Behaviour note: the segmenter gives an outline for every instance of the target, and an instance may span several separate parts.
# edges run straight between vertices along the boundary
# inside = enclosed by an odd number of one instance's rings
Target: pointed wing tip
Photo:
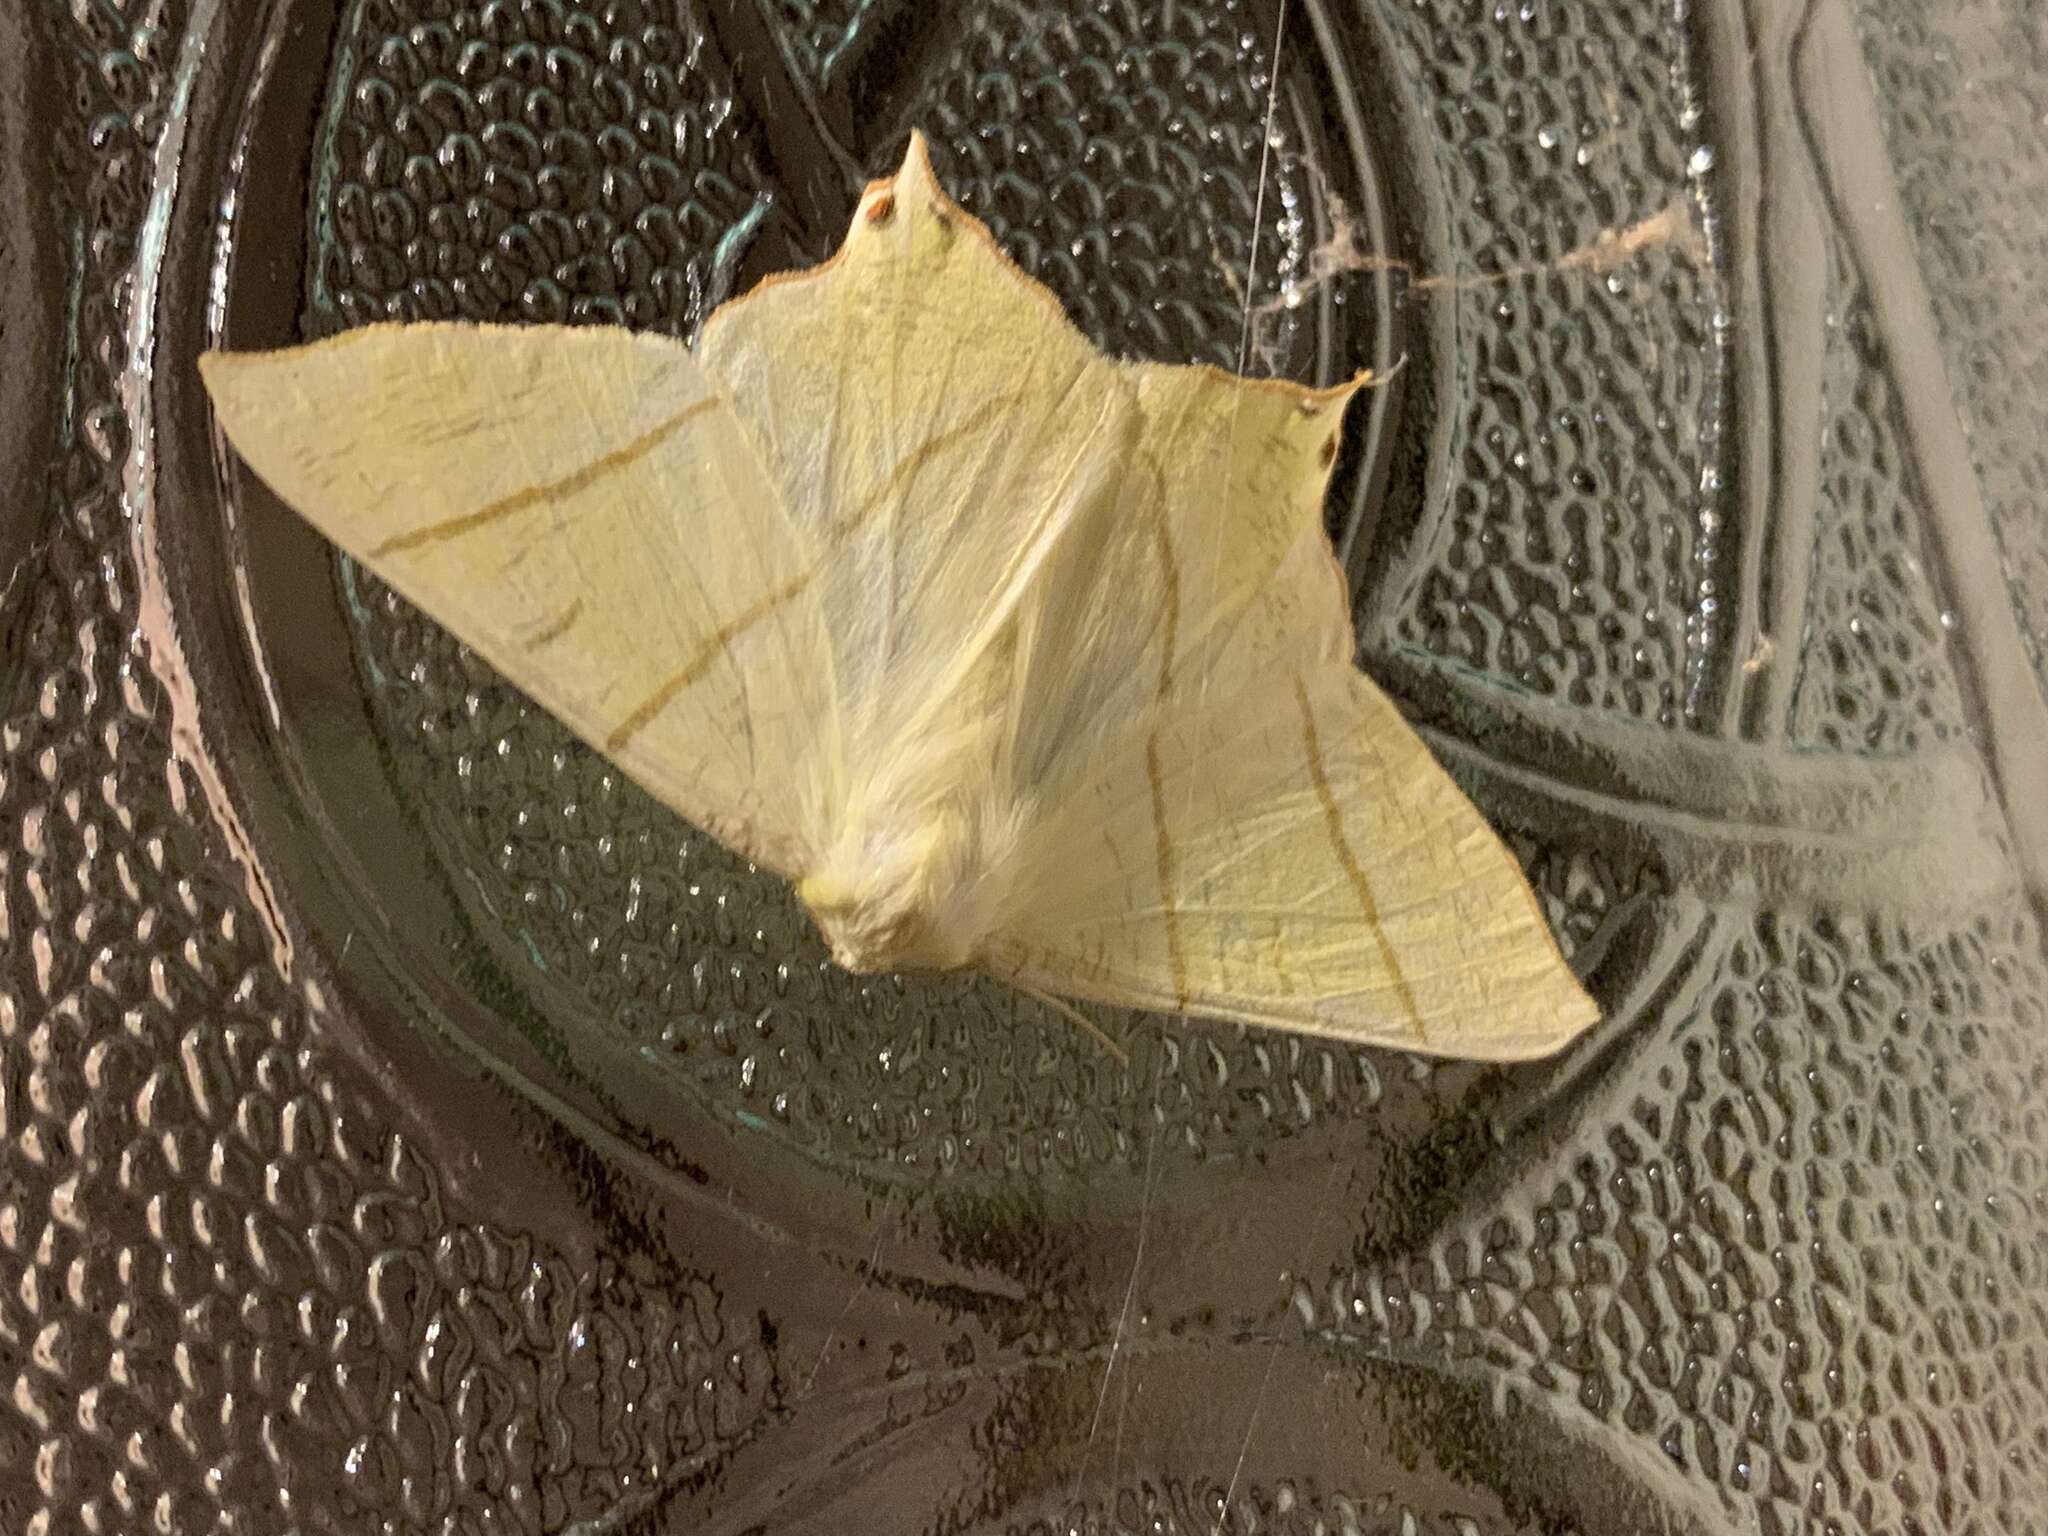
[[[913,126],[909,132],[904,159],[897,175],[902,176],[921,170],[927,178],[934,180],[929,152],[929,141],[921,128]]]
[[[930,208],[943,218],[965,212],[948,192],[939,178],[931,158],[929,142],[922,130],[914,127],[910,132],[903,158],[895,175],[880,185],[893,190],[899,199],[906,199]]]
[[[1573,987],[1577,994],[1562,1012],[1556,1032],[1556,1049],[1560,1049],[1602,1022],[1603,1015],[1599,1005],[1573,981]]]
[[[245,355],[217,349],[210,349],[200,355],[197,361],[197,369],[209,394],[217,399],[239,370]]]
[[[1405,358],[1384,372],[1368,366],[1338,382],[1323,386],[1311,386],[1288,380],[1246,380],[1242,381],[1280,390],[1295,402],[1304,415],[1313,417],[1322,415],[1333,405],[1341,418],[1355,397],[1366,390],[1383,385],[1400,372],[1405,365]]]
[[[1533,1061],[1555,1056],[1576,1041],[1602,1019],[1602,1010],[1567,968],[1561,978],[1561,990],[1567,994],[1556,1001],[1549,1027],[1543,1030],[1527,1051],[1514,1059]]]
[[[216,421],[231,443],[246,456],[246,440],[252,425],[262,422],[266,409],[274,412],[292,400],[292,392],[282,387],[280,365],[291,351],[234,351],[213,348],[200,356],[197,366]]]
[[[934,216],[940,224],[952,224],[954,215],[973,223],[972,219],[946,189],[931,160],[929,141],[921,129],[911,128],[904,153],[895,173],[868,182],[860,194],[848,240],[859,230],[864,218],[877,224],[888,224],[899,207],[909,207]],[[824,264],[830,266],[836,255]]]
[[[1347,378],[1320,388],[1302,387],[1301,398],[1303,410],[1311,414],[1319,414],[1324,408],[1334,405],[1341,416],[1359,394],[1384,384],[1401,371],[1405,363],[1397,363],[1394,367],[1383,372],[1371,367],[1361,369]]]
[[[1553,945],[1546,965],[1501,990],[1481,1009],[1466,1009],[1423,1030],[1422,1040],[1384,1041],[1428,1055],[1509,1065],[1534,1063],[1556,1057],[1602,1021],[1604,1012]]]
[[[232,439],[243,417],[252,377],[259,372],[263,354],[233,352],[212,348],[200,356],[196,365],[216,417]]]

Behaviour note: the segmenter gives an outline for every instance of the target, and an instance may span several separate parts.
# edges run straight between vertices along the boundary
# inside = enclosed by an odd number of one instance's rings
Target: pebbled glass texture
[[[1387,7],[1390,72],[1420,113],[1446,275],[1520,274],[1513,283],[1469,282],[1441,298],[1455,345],[1443,364],[1453,371],[1442,512],[1387,573],[1394,642],[1534,694],[1666,726],[1696,725],[1711,705],[1710,653],[1719,627],[1720,543],[1710,490],[1720,480],[1721,352],[1713,327],[1722,285],[1688,240],[1675,240],[1590,280],[1584,270],[1543,270],[1546,262],[1675,207],[1689,212],[1706,141],[1687,106],[1686,33],[1660,6],[1530,6],[1510,24],[1472,25],[1469,6],[1445,3]]]
[[[2040,1532],[2048,1529],[2048,1015],[2040,916],[2048,847],[2028,252],[2042,244],[2038,29],[2024,6],[1701,0],[1642,6],[1307,0],[1002,0],[960,8],[865,0],[29,0],[0,17],[0,1221],[0,1531],[1200,1533]],[[1369,362],[1400,371],[1353,420],[1329,517],[1356,591],[1361,655],[1516,849],[1606,1019],[1556,1061],[1493,1070],[1099,1009],[1127,1064],[1038,1004],[976,980],[857,980],[834,971],[788,893],[662,811],[248,480],[214,436],[192,362],[206,345],[268,346],[393,316],[620,323],[687,336],[720,299],[823,253],[913,123],[931,134],[940,173],[1107,348],[1324,381]]]
[[[1877,357],[1877,323],[1859,283],[1846,271],[1837,282],[1839,316],[1827,339],[1824,381],[1823,478],[1815,506],[1806,646],[1791,701],[1787,737],[1801,747],[1899,757],[1946,741],[1963,728],[1961,697],[1952,668],[1942,665],[1945,628],[1958,622],[1953,612],[1940,608],[1908,458],[1898,436],[1896,396]]]
[[[882,22],[903,6],[904,0],[776,0],[782,42],[805,80],[824,84],[839,72]]]
[[[1877,92],[1886,139],[1900,167],[1900,190],[1942,340],[1942,362],[1969,430],[1971,453],[1985,509],[1999,540],[2009,590],[2037,669],[2048,666],[2048,557],[2035,497],[2048,478],[2048,464],[2029,404],[2048,370],[2038,331],[2023,320],[2044,292],[2043,144],[2039,132],[2048,36],[2029,9],[1972,3],[1934,9],[1871,0],[1856,7],[1859,31]]]

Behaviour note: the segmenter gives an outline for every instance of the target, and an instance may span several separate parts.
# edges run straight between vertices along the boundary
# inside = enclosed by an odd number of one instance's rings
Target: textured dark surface
[[[0,403],[0,1499],[0,1531],[1615,1532],[2048,1531],[2048,1048],[2042,945],[2038,346],[2040,31],[2023,6],[1804,5],[1286,7],[1227,0],[979,5],[519,0],[34,0],[0,18]],[[267,345],[395,314],[614,321],[686,334],[721,295],[831,244],[858,185],[919,122],[944,175],[1108,347],[1319,376],[1405,350],[1409,367],[1349,448],[1363,651],[1515,845],[1609,1018],[1559,1061],[1502,1072],[1134,1015],[1103,1019],[1131,1048],[1122,1068],[1053,1013],[980,982],[859,982],[833,971],[787,893],[663,814],[418,615],[343,563],[218,456],[191,361],[204,344]],[[1663,234],[1620,263],[1572,257],[1667,213]],[[1383,250],[1413,271],[1331,274]]]
[[[805,76],[824,83],[837,74],[877,25],[902,7],[903,0],[776,0],[783,40]]]
[[[1875,318],[1858,284],[1845,274],[1837,292],[1841,319],[1829,336],[1826,356],[1824,470],[1814,518],[1813,589],[1787,729],[1787,738],[1797,746],[1871,755],[1904,755],[1945,742],[1962,728],[1962,703],[1953,672],[1944,662],[1944,631],[1956,618],[1938,605],[1917,487],[1905,447],[1899,440],[1896,395],[1881,364]]]
[[[346,9],[337,45],[333,129],[318,162],[333,179],[316,190],[316,306],[344,326],[387,318],[602,322],[680,333],[729,288],[732,255],[766,210],[767,195],[725,117],[731,97],[717,52],[691,20],[657,4],[615,4],[598,14],[559,5],[418,8],[385,0],[362,0]]]
[[[1715,508],[1721,359],[1711,332],[1718,285],[1692,251],[1665,247],[1612,272],[1538,271],[1508,285],[1477,283],[1433,298],[1452,310],[1446,479],[1440,511],[1388,575],[1395,641],[1547,698],[1668,726],[1698,724],[1717,630]],[[1421,116],[1439,241],[1428,261],[1441,274],[1468,279],[1537,266],[1643,221],[1690,195],[1689,162],[1704,140],[1682,111],[1683,35],[1665,6],[1526,6],[1527,19],[1474,24],[1472,7],[1443,1],[1386,7],[1394,78]]]
[[[1856,15],[1941,338],[1945,373],[1965,419],[1984,502],[2000,541],[2007,581],[2037,668],[2048,666],[2048,541],[2040,508],[2048,467],[2037,404],[2048,381],[2048,349],[2031,317],[2048,297],[2048,150],[2040,128],[2048,102],[2048,34],[2031,8],[1974,2],[1938,7],[1862,0]]]

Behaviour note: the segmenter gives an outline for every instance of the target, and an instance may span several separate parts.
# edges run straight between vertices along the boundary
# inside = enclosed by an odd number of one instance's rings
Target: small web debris
[[[1259,318],[1300,307],[1321,288],[1345,275],[1388,271],[1405,275],[1410,292],[1465,291],[1511,283],[1543,275],[1568,273],[1607,274],[1649,251],[1672,248],[1701,261],[1706,257],[1705,239],[1688,200],[1681,195],[1650,217],[1622,228],[1605,230],[1585,244],[1552,259],[1519,264],[1486,273],[1417,275],[1411,262],[1369,250],[1359,235],[1358,221],[1334,192],[1327,194],[1332,211],[1333,235],[1309,251],[1300,275],[1290,279],[1275,297],[1253,307],[1252,314]]]

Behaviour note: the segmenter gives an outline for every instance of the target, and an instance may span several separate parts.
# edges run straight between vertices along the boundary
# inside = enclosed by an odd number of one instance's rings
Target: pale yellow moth
[[[793,880],[839,964],[856,971],[979,967],[1024,989],[1464,1057],[1517,1060],[1553,1052],[1596,1019],[1512,857],[1353,658],[1347,595],[1320,518],[1345,406],[1364,380],[1321,391],[1198,368],[1120,362],[1098,352],[940,185],[916,136],[897,176],[866,189],[841,250],[820,268],[774,278],[710,316],[695,347],[618,329],[384,324],[270,354],[208,354],[201,366],[225,435],[277,494],[669,806],[750,858]]]

